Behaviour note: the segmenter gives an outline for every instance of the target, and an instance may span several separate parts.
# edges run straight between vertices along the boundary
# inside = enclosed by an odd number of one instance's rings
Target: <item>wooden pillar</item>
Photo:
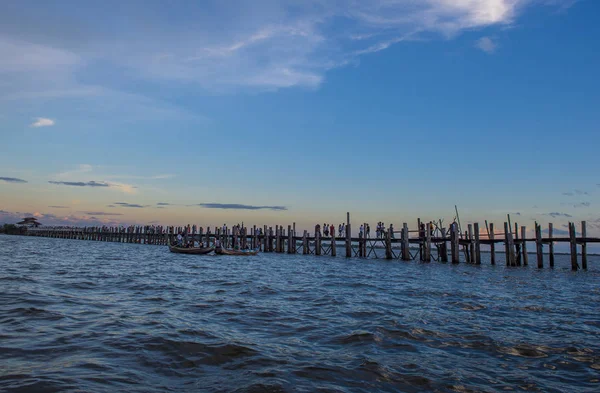
[[[268,248],[269,252],[273,252],[273,241],[272,237],[273,231],[272,227],[269,227],[268,238]]]
[[[430,229],[432,225],[428,224],[426,226],[425,235],[424,256],[424,261],[429,262],[431,261],[431,233]]]
[[[364,234],[361,232],[359,232],[359,240],[358,251],[359,257],[363,257],[364,249],[363,251],[364,246],[363,241],[364,240],[363,238]]]
[[[587,254],[586,233],[586,221],[582,221],[581,224],[581,238],[582,238],[581,242],[582,264],[582,269],[587,270]]]
[[[350,218],[350,214],[351,213],[347,212],[346,234],[346,257],[352,257],[351,238],[351,229]]]
[[[332,233],[331,240],[331,256],[335,257],[336,255],[336,239],[334,235]]]
[[[321,255],[321,246],[320,231],[315,231],[315,255]]]
[[[522,225],[521,230],[521,235],[522,245],[521,243],[522,256],[523,266],[528,266],[528,258],[526,240],[526,227]]]
[[[553,237],[553,224],[549,223],[548,233],[549,243],[549,263],[551,268],[553,268],[555,259],[554,258],[554,244],[552,239]]]
[[[292,252],[294,255],[297,251],[296,236],[296,224],[297,223],[293,222],[292,227],[292,238],[293,242],[292,243]]]
[[[479,229],[479,225],[478,223],[474,223],[474,227],[475,245],[475,264],[480,266],[481,262],[481,257],[480,240]]]
[[[362,243],[363,243],[362,253],[362,257],[366,258],[367,256],[367,234],[366,230],[367,226],[367,223],[363,223],[363,239]]]
[[[291,225],[288,225],[288,245],[287,252],[288,254],[292,254],[293,252],[293,233],[291,227]]]
[[[572,270],[576,271],[579,268],[577,260],[577,254],[576,235],[575,224],[573,223],[569,223],[570,246],[571,256],[571,260]]]
[[[472,224],[468,224],[468,229],[469,249],[469,255],[470,255],[469,259],[469,263],[475,264],[475,251],[473,233],[473,228]]]
[[[514,246],[512,233],[510,228],[506,222],[504,223],[505,233],[505,240],[506,256],[507,266],[516,266],[516,259]]]
[[[520,243],[516,242],[515,241],[516,262],[517,266],[521,266],[521,261],[522,257]],[[515,240],[519,240],[519,237],[518,232],[519,232],[517,223],[515,223],[514,232]]]
[[[386,231],[385,244],[385,253],[386,259],[391,259],[393,258],[391,240],[391,231],[388,229],[387,233]]]
[[[402,234],[402,260],[407,261],[411,260],[410,254],[409,235],[408,227],[407,223],[403,223]]]
[[[542,240],[541,225],[539,225],[536,221],[535,226],[536,244],[537,266],[539,268],[543,268],[543,247]]]
[[[451,250],[452,264],[456,264],[460,262],[459,247],[459,239],[458,228],[456,223],[453,223],[451,227]]]
[[[268,252],[268,242],[267,237],[268,239],[268,232],[267,227],[265,224],[263,227],[263,252]]]
[[[489,228],[490,234],[489,232],[490,246],[490,255],[491,265],[495,265],[495,245],[494,241],[495,241],[494,227],[493,223],[489,223]]]
[[[439,247],[440,253],[439,258],[441,262],[448,262],[447,248],[446,229],[447,228],[441,228],[442,243],[440,249]]]
[[[303,238],[303,255],[309,254],[309,248],[307,231],[305,230],[304,229]]]

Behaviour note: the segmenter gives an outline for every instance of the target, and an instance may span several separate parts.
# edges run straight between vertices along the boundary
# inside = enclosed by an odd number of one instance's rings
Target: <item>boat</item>
[[[213,251],[215,247],[206,247],[204,248],[200,247],[196,247],[188,248],[172,246],[170,244],[169,249],[169,251],[173,253],[189,254],[198,255],[202,255],[207,254]]]
[[[253,255],[257,255],[259,250],[258,248],[253,250],[239,250],[229,249],[218,247],[220,248],[215,248],[215,254],[222,255],[229,255],[242,256],[246,255],[250,256]]]

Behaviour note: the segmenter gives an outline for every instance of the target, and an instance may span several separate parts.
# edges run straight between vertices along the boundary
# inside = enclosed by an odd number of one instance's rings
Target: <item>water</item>
[[[600,392],[600,258],[590,257],[590,271],[572,273],[568,256],[557,256],[557,269],[543,269],[460,265],[271,254],[250,257],[170,255],[166,247],[53,239],[0,236],[0,392],[116,392],[202,391],[279,392],[297,391],[346,392],[398,391],[407,392],[492,392],[499,391]]]

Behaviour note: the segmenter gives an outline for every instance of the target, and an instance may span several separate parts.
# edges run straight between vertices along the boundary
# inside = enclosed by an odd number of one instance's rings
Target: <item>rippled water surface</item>
[[[482,265],[478,266],[272,254],[263,254],[256,257],[194,256],[170,254],[166,247],[53,239],[0,236],[0,391],[44,392],[65,391],[115,392],[192,391],[290,392],[295,391],[348,392],[394,391],[409,392],[490,392],[497,391],[600,392],[600,259],[590,256],[588,272],[570,272],[568,257],[559,256],[555,270]]]

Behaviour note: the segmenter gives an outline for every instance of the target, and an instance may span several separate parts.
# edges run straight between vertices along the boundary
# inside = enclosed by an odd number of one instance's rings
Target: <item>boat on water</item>
[[[243,250],[225,249],[227,248],[217,247],[219,248],[215,248],[215,254],[222,255],[229,255],[242,256],[247,255],[245,256],[257,255],[259,250],[257,249]]]
[[[170,244],[169,249],[169,251],[173,253],[189,254],[198,255],[202,255],[207,254],[213,251],[215,247],[188,247],[190,248],[171,246]]]

